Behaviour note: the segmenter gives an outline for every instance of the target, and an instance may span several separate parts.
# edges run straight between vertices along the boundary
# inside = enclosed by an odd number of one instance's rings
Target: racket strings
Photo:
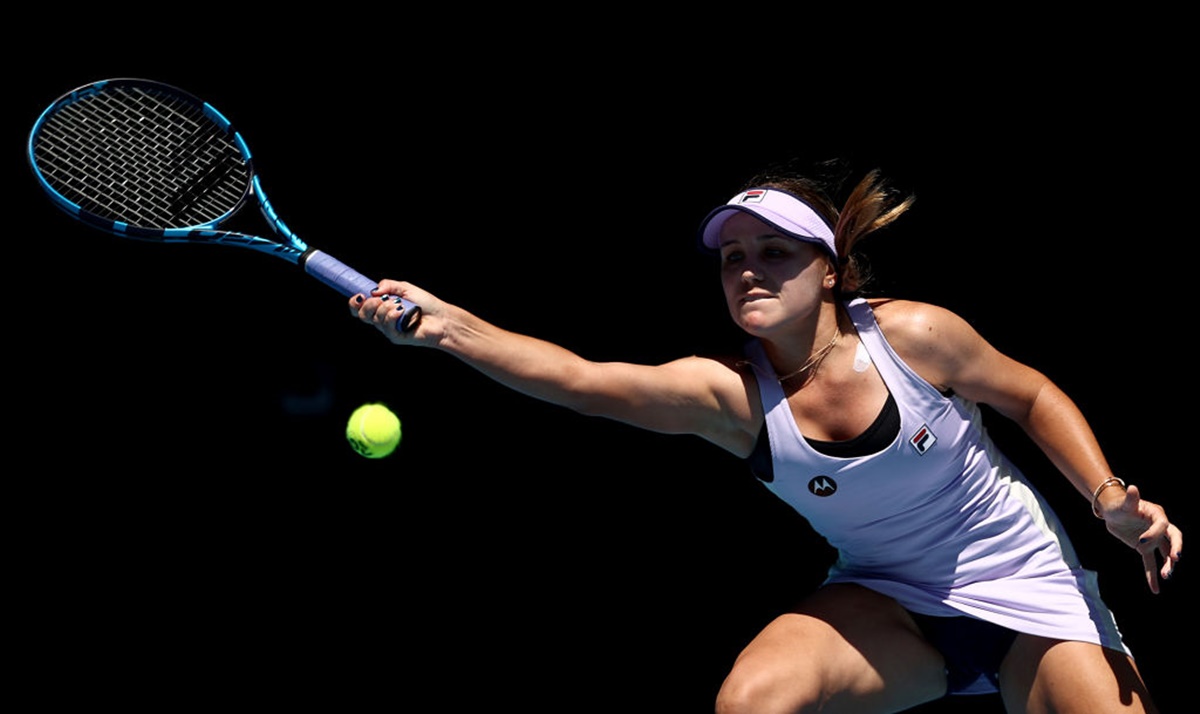
[[[64,105],[46,119],[35,141],[34,158],[47,182],[58,192],[90,212],[114,221],[147,228],[186,228],[210,224],[230,214],[248,194],[250,171],[248,163],[228,131],[209,117],[197,103],[159,90],[134,86],[111,85]]]

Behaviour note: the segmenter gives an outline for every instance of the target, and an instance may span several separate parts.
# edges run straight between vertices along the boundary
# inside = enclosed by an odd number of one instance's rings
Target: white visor
[[[700,233],[703,246],[712,250],[719,250],[721,229],[726,221],[737,211],[754,215],[785,235],[796,239],[821,245],[836,262],[838,258],[832,230],[822,217],[805,202],[792,194],[778,189],[755,188],[738,193],[726,204],[711,211],[701,223]]]

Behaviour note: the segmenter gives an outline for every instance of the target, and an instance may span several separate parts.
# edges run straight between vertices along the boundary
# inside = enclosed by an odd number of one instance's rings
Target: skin
[[[742,458],[750,454],[764,420],[756,382],[737,361],[691,356],[656,365],[589,361],[555,344],[504,330],[407,282],[384,280],[372,296],[357,296],[348,303],[353,316],[377,327],[392,343],[442,349],[497,381],[534,398],[661,433],[695,434]],[[896,712],[942,696],[946,686],[942,656],[923,639],[909,614],[891,599],[857,585],[827,585],[767,625],[741,652],[718,694],[718,714],[805,712]],[[874,366],[860,373],[851,367],[859,340],[835,301],[836,272],[822,247],[780,235],[752,216],[738,212],[722,226],[720,281],[731,317],[745,332],[761,340],[777,375],[791,374],[840,329],[842,335],[815,372],[783,382],[800,431],[812,438],[841,441],[859,434],[878,416],[888,392]],[[1094,488],[1113,474],[1086,420],[1071,399],[1043,374],[1000,353],[955,313],[927,303],[883,299],[871,301],[880,327],[901,357],[931,385],[991,407],[1020,425],[1090,505]],[[1132,659],[1088,643],[1056,641],[1019,634],[1001,669],[1002,697],[1009,712],[1156,712]],[[1170,578],[1182,550],[1182,536],[1159,505],[1142,499],[1136,486],[1105,488],[1098,503],[1110,533],[1140,553],[1148,586],[1157,594],[1160,579]],[[399,312],[387,294],[403,296],[423,307],[421,322],[407,334],[394,329]]]

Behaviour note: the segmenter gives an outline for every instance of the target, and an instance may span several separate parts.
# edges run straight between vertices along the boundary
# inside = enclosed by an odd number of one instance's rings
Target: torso
[[[843,336],[838,347],[823,363],[815,376],[801,388],[785,383],[784,387],[793,416],[805,437],[825,441],[841,441],[853,438],[867,429],[879,414],[887,398],[888,391],[874,364],[868,364],[862,372],[855,371],[853,364],[859,341],[857,335],[852,332]]]
[[[854,372],[855,339],[834,365],[863,379],[856,389],[852,377],[832,380],[822,389],[801,389],[790,394],[780,389],[761,341],[747,343],[747,356],[761,402],[762,422],[768,429],[766,448],[755,454],[769,457],[770,473],[750,465],[765,487],[798,512],[838,552],[825,583],[854,582],[893,598],[909,611],[934,616],[967,614],[1024,633],[1057,639],[1076,639],[1125,651],[1118,629],[1099,597],[1093,573],[1082,568],[1053,511],[987,435],[978,405],[921,376],[921,369],[907,362],[916,353],[926,373],[939,369],[937,350],[922,352],[927,316],[903,308],[893,314],[898,345],[883,335],[882,324],[862,302],[847,304],[874,367]],[[890,440],[882,433],[853,440],[858,451],[845,454],[843,438],[834,451],[811,441],[824,435],[859,437],[876,422],[889,390],[897,401],[900,425]],[[842,419],[839,408],[853,413]]]
[[[814,377],[802,385],[800,379],[790,380],[783,385],[794,418],[804,436],[810,439],[831,442],[844,441],[862,434],[878,417],[888,396],[888,390],[875,365],[868,360],[856,367],[856,356],[861,348],[861,342],[851,326],[843,323],[844,333],[837,346],[823,362]],[[877,314],[883,312],[879,319],[884,322],[889,311],[899,306],[889,301],[876,301],[871,303]]]
[[[787,380],[782,384],[792,415],[802,434],[809,439],[827,442],[843,442],[859,436],[871,426],[879,416],[888,397],[888,389],[873,362],[863,357],[861,340],[851,325],[843,320],[843,333],[838,345],[822,363],[816,377],[803,384],[801,379]],[[741,458],[749,457],[758,442],[763,422],[758,383],[742,361],[726,365],[740,372],[742,395],[749,403],[748,422],[738,424],[728,431],[716,431],[705,436]],[[904,322],[911,312],[908,308],[913,303],[888,299],[868,300],[882,331],[894,327],[888,334],[898,352],[908,359]]]

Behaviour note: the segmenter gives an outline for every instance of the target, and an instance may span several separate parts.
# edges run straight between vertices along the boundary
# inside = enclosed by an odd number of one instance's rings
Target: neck
[[[808,380],[818,371],[821,364],[825,359],[835,348],[841,336],[841,330],[839,318],[839,312],[835,305],[833,323],[828,332],[822,331],[819,325],[810,344],[808,356],[798,368],[777,375],[777,380],[781,383],[803,377],[804,382]],[[827,341],[823,340],[825,333],[830,335]]]

